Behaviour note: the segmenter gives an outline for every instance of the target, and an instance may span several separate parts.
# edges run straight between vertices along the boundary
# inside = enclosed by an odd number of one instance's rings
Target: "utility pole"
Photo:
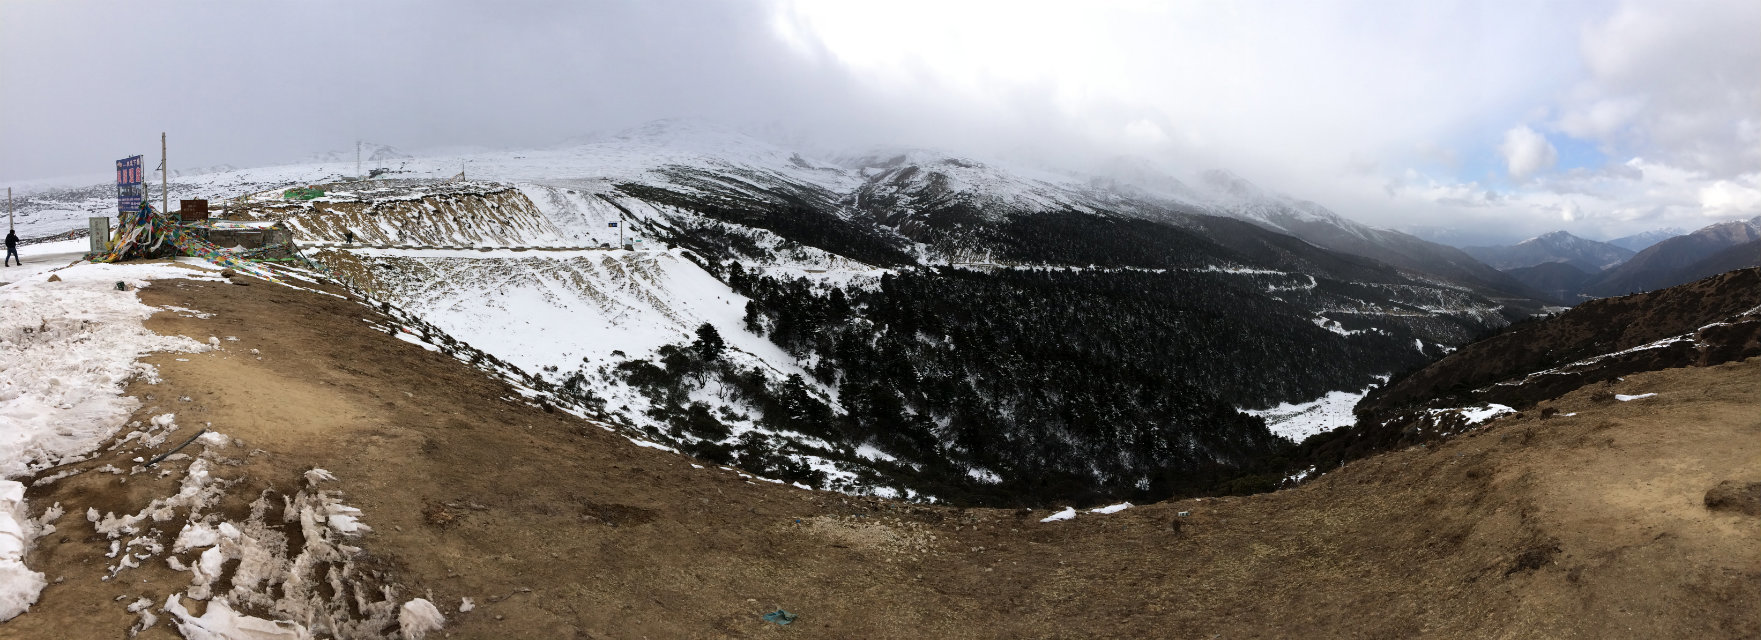
[[[169,170],[166,153],[166,134],[162,131],[162,161],[161,165],[162,177],[162,213],[169,213],[168,196],[168,174]]]

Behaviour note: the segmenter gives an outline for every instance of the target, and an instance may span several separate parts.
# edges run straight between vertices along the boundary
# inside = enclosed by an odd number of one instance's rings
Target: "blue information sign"
[[[144,194],[144,174],[142,156],[138,155],[116,161],[117,179],[117,192],[119,213],[128,213],[138,211],[141,205]]]

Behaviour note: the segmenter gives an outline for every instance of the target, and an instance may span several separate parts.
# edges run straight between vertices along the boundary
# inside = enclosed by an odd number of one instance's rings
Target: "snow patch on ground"
[[[187,337],[158,335],[143,328],[142,321],[160,310],[140,303],[135,291],[157,278],[218,279],[209,272],[162,263],[131,265],[85,264],[56,270],[42,269],[30,273],[8,272],[7,278],[23,277],[0,288],[0,386],[0,620],[7,620],[28,610],[45,584],[42,575],[23,566],[22,560],[35,537],[54,530],[31,519],[23,498],[23,485],[13,480],[84,456],[118,432],[139,401],[121,396],[123,385],[134,376],[156,379],[156,370],[135,360],[155,351],[200,352],[210,348]]]
[[[1268,409],[1242,410],[1243,413],[1259,417],[1266,421],[1268,429],[1274,434],[1294,442],[1299,442],[1313,435],[1349,426],[1355,422],[1354,408],[1366,395],[1378,385],[1372,385],[1359,392],[1332,391],[1317,399],[1302,403],[1282,403]],[[1385,381],[1387,377],[1379,377]]]
[[[202,352],[210,347],[182,336],[161,336],[145,329],[140,322],[160,310],[140,303],[135,292],[151,278],[219,279],[206,273],[165,264],[143,265],[84,264],[56,272],[60,282],[46,282],[47,276],[35,276],[0,288],[0,358],[0,478],[13,478],[57,465],[63,459],[88,452],[115,433],[139,402],[121,396],[122,385],[137,375],[155,377],[153,368],[135,361],[151,351]],[[120,281],[127,290],[116,289]]]
[[[1128,502],[1124,502],[1092,509],[1091,508],[1090,513],[1099,514],[1110,514],[1119,512],[1135,506]]]
[[[1643,394],[1635,395],[1615,394],[1615,398],[1620,401],[1624,402],[1636,400],[1653,397],[1657,395],[1656,393],[1647,393]]]
[[[967,471],[968,476],[979,482],[987,484],[1000,484],[1003,480],[1000,476],[991,470],[980,467],[974,467]]]
[[[1043,523],[1074,519],[1076,512],[1074,507],[1066,507],[1065,509],[1040,520]]]
[[[1460,414],[1466,421],[1468,425],[1475,425],[1483,423],[1503,415],[1515,413],[1515,409],[1508,406],[1494,403],[1490,403],[1483,407],[1471,407],[1440,409],[1433,409],[1428,412],[1434,415],[1439,415],[1452,412]]]
[[[182,604],[179,594],[171,594],[166,601],[163,609],[172,616],[172,620],[178,631],[188,640],[309,640],[312,636],[305,628],[292,622],[272,621],[236,613],[223,601],[219,600],[209,603],[202,616],[195,616]]]
[[[444,624],[444,617],[430,601],[422,598],[416,598],[406,603],[401,607],[398,617],[399,630],[406,640],[421,640],[429,633],[441,629]]]

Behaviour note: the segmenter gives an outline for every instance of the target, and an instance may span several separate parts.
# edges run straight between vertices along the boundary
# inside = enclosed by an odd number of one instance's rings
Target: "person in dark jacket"
[[[9,229],[5,238],[6,256],[4,262],[4,266],[12,266],[12,261],[17,261],[18,265],[22,267],[22,261],[18,256],[17,250],[18,238],[14,230]]]

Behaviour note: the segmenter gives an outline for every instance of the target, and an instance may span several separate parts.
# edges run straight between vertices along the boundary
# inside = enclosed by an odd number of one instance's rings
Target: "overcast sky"
[[[114,158],[156,149],[159,130],[171,133],[174,167],[280,164],[365,139],[412,151],[463,146],[526,148],[672,116],[712,119],[821,151],[878,144],[931,146],[952,152],[1085,169],[1119,156],[1143,157],[1176,172],[1222,168],[1368,223],[1396,228],[1445,227],[1512,239],[1560,228],[1598,239],[1669,225],[1688,229],[1761,211],[1761,2],[1394,2],[1270,2],[821,0],[538,2],[99,2],[0,0],[0,183],[75,174],[107,174]]]

